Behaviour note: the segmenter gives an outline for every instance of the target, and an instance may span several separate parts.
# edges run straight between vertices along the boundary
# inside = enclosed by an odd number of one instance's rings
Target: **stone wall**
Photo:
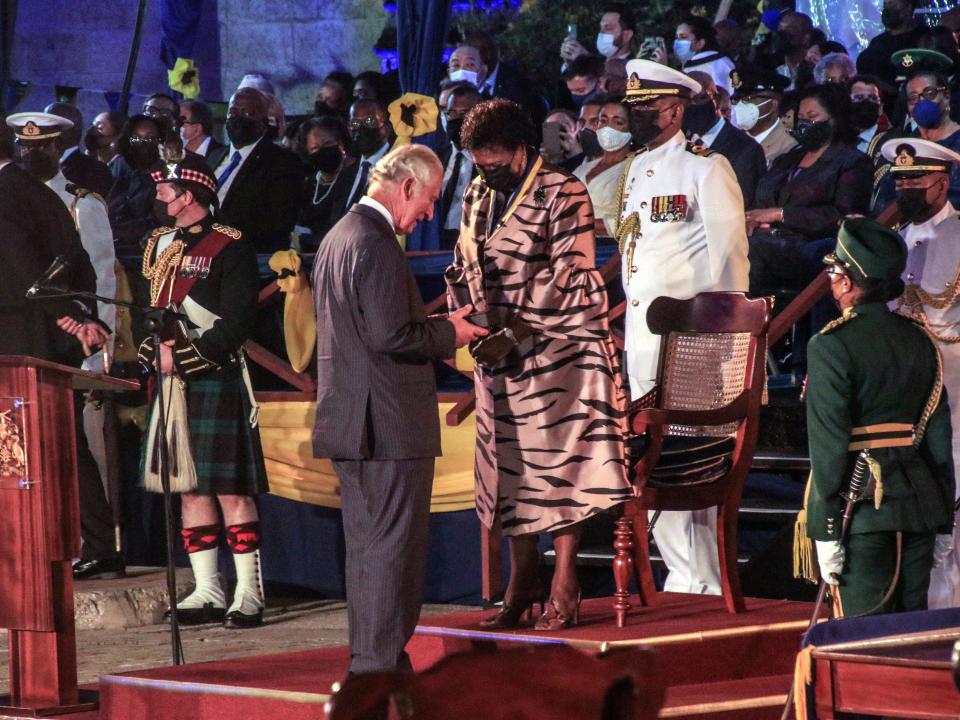
[[[201,73],[201,96],[210,100],[226,99],[246,72],[260,72],[272,79],[289,114],[310,109],[321,78],[332,69],[348,69],[354,72],[380,68],[372,48],[388,19],[380,0],[204,0],[204,14],[194,58]],[[14,79],[32,82],[33,90],[14,111],[38,110],[54,99],[54,85],[81,86],[78,104],[88,120],[108,107],[102,92],[121,90],[138,6],[137,0],[96,0],[81,3],[74,0],[21,0],[16,26],[12,74]],[[144,96],[166,89],[166,69],[159,60],[160,34],[160,2],[153,0],[148,5],[138,63],[132,86],[131,108],[139,108]]]

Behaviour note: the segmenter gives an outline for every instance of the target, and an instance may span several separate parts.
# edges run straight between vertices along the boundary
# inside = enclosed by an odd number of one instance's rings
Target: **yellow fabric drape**
[[[192,100],[197,98],[200,94],[199,74],[192,59],[181,58],[177,58],[174,67],[168,71],[168,84],[171,89],[180,93],[187,99]]]
[[[261,402],[259,428],[271,493],[285,498],[333,508],[340,508],[339,484],[330,460],[313,458],[311,440],[316,407],[314,402]],[[475,416],[471,416],[458,426],[450,427],[444,421],[445,413],[454,406],[450,403],[438,404],[440,418],[443,456],[437,458],[430,512],[451,512],[474,508],[474,478]]]
[[[301,372],[312,362],[317,335],[317,327],[314,302],[306,274],[301,269],[301,258],[295,250],[276,251],[269,260],[270,269],[279,274],[286,269],[294,273],[277,279],[277,284],[282,292],[286,294],[284,306],[284,331],[287,356],[294,371]]]
[[[431,97],[414,93],[407,93],[390,104],[388,108],[390,122],[397,136],[394,147],[410,144],[413,137],[417,137],[435,131],[437,127],[439,113],[436,101]]]

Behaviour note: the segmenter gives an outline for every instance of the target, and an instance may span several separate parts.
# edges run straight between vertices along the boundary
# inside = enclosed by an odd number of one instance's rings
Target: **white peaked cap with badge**
[[[6,124],[13,129],[17,138],[23,140],[39,140],[57,137],[65,130],[73,128],[73,123],[67,119],[50,113],[38,112],[22,112],[9,115],[6,119]]]
[[[936,142],[917,138],[896,138],[886,141],[881,148],[881,152],[884,158],[893,164],[889,171],[896,176],[918,176],[931,172],[950,172],[954,164],[960,163],[960,154]]]
[[[626,103],[644,102],[661,97],[673,96],[689,99],[703,90],[701,84],[684,73],[657,62],[646,60],[636,59],[626,62],[627,85],[626,90]]]

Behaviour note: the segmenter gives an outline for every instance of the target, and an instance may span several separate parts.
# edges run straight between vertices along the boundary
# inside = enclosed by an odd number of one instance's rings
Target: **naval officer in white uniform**
[[[684,299],[706,291],[747,291],[749,268],[743,197],[733,171],[725,157],[687,142],[681,128],[685,109],[691,98],[702,90],[700,84],[685,74],[653,61],[636,60],[628,61],[626,102],[631,106],[630,128],[637,146],[642,146],[625,169],[618,236],[621,244],[623,280],[627,302],[626,325],[626,362],[632,400],[639,399],[654,389],[659,353],[659,337],[649,332],[645,314],[652,300],[661,295]],[[669,571],[664,591],[720,595],[720,574],[716,541],[716,509],[705,510],[663,512],[654,529],[654,538]]]

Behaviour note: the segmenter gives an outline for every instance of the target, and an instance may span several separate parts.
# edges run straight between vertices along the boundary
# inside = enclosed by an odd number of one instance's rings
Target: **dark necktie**
[[[459,184],[459,180],[463,159],[463,151],[457,151],[452,171],[444,190],[441,202],[441,221],[445,227],[448,214],[455,199],[456,190]]]
[[[366,160],[362,160],[359,176],[359,181],[357,184],[356,189],[351,199],[347,205],[347,210],[356,203],[364,196],[367,186],[368,176],[371,163]]]
[[[227,179],[231,176],[241,162],[241,155],[239,150],[235,150],[231,158],[229,163],[218,178],[217,177],[218,188],[222,188]]]

